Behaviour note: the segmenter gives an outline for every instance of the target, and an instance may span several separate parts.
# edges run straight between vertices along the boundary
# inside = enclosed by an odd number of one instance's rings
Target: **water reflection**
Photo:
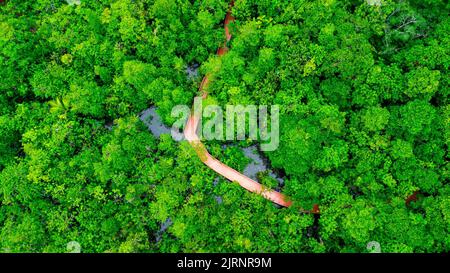
[[[187,79],[190,80],[194,80],[198,77],[199,73],[198,74],[199,64],[195,63],[191,65],[188,65],[186,68]]]
[[[161,224],[160,228],[156,234],[156,242],[159,242],[161,239],[163,234],[173,223],[171,218],[169,217]]]
[[[157,112],[156,113],[156,108],[155,106],[151,106],[151,107],[147,109],[142,112],[141,113],[139,117],[140,119],[147,127],[156,138],[159,138],[161,134],[171,134],[171,128],[167,126],[163,123],[161,118]]]
[[[245,168],[243,173],[250,178],[257,181],[257,177],[258,173],[263,172],[267,172],[268,175],[274,179],[277,180],[280,187],[284,185],[284,179],[279,175],[272,170],[268,161],[259,151],[256,145],[242,148],[242,150],[247,158],[251,159],[251,161]]]

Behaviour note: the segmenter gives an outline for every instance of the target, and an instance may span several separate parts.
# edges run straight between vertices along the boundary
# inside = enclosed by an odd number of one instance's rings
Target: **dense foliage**
[[[374,1],[352,0],[236,0],[232,12],[236,19],[232,26],[233,37],[228,54],[220,58],[214,52],[224,40],[222,22],[229,4],[227,0],[117,0],[83,1],[69,5],[66,1],[38,0],[33,1],[5,0],[0,6],[0,251],[5,252],[65,252],[68,241],[77,241],[84,252],[366,252],[369,241],[379,241],[383,252],[450,252],[450,203],[449,166],[450,122],[449,89],[450,39],[449,3],[444,0]],[[186,78],[186,66],[201,63],[201,74],[211,74],[210,94],[219,104],[280,104],[280,149],[266,153],[273,167],[287,175],[283,192],[292,197],[295,206],[281,209],[264,199],[220,178],[203,164],[186,142],[175,143],[168,134],[156,139],[138,118],[138,113],[154,104],[167,124],[173,121],[169,113],[175,104],[191,104],[201,78]],[[248,162],[239,148],[221,149],[221,142],[209,142],[208,147],[211,153],[230,166],[242,170]],[[300,208],[310,208],[320,203],[321,215],[299,213]],[[159,227],[169,219],[172,224],[163,232]],[[416,192],[415,201],[404,201]]]

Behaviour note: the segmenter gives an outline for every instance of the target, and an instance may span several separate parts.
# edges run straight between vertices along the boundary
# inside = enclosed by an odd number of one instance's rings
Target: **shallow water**
[[[243,173],[250,178],[257,181],[257,174],[260,172],[268,171],[268,175],[278,181],[279,186],[284,186],[284,179],[275,173],[270,167],[268,162],[261,154],[258,150],[256,145],[242,148],[242,150],[247,158],[251,159],[251,161],[245,168]]]
[[[221,196],[214,196],[214,198],[219,205],[223,203],[223,200]]]
[[[267,166],[263,160],[260,154],[259,154],[256,146],[251,146],[249,147],[243,148],[241,149],[246,157],[250,159],[251,159],[251,161],[246,167],[243,172],[245,175],[254,180],[257,180],[257,174],[260,172],[266,171],[267,170]]]
[[[191,65],[188,65],[186,68],[187,79],[189,80],[193,80],[196,79],[199,75],[198,71],[199,67],[199,64],[195,63]]]
[[[156,138],[159,138],[161,134],[171,134],[171,128],[165,125],[162,121],[160,115],[156,112],[157,108],[156,106],[152,106],[140,113],[139,117],[144,123],[151,132]],[[199,75],[199,64],[196,63],[186,66],[186,76],[188,80],[195,80]]]
[[[155,106],[151,106],[151,107],[141,112],[140,116],[139,117],[140,119],[147,127],[155,137],[159,138],[161,134],[171,134],[171,128],[167,126],[163,123],[161,118],[157,112],[156,113],[156,108]]]
[[[159,230],[156,234],[156,242],[158,242],[162,239],[162,235],[173,223],[170,217],[168,217],[161,225]]]

